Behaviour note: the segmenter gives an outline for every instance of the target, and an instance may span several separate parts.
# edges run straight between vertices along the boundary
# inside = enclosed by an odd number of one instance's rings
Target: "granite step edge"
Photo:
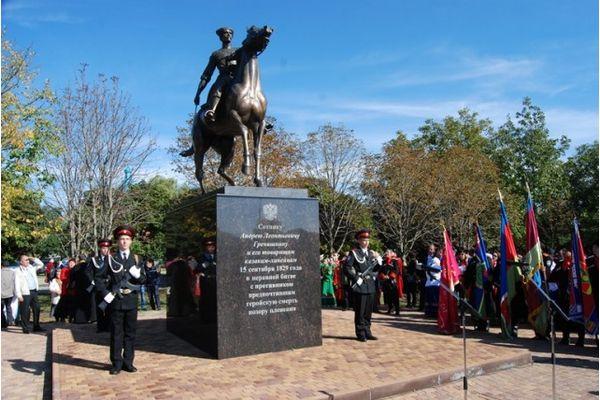
[[[360,389],[352,391],[334,394],[329,398],[333,400],[370,400],[383,399],[387,397],[416,391],[460,380],[463,378],[464,374],[463,368],[456,368],[449,370],[402,380],[396,382],[388,383],[366,389]],[[533,364],[531,353],[527,350],[522,350],[518,354],[492,359],[492,360],[468,366],[467,377],[475,377],[520,366],[529,365]]]

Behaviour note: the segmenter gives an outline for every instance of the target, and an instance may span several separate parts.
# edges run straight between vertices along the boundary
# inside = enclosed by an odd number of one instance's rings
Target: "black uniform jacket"
[[[116,292],[127,273],[127,281],[134,285],[144,284],[146,279],[145,270],[142,259],[130,252],[129,257],[125,260],[122,259],[119,252],[114,256],[108,256],[108,268],[103,268],[96,273],[95,280],[96,289],[101,293],[103,297],[112,292],[115,297],[109,306],[116,310],[128,310],[137,308],[138,295],[139,291],[135,290],[128,294],[123,294],[119,297]],[[136,279],[129,274],[129,270],[136,265],[140,270],[140,277]]]
[[[354,249],[349,253],[344,266],[344,273],[350,279],[353,285],[358,279],[360,274],[364,273],[373,264],[373,268],[368,273],[362,276],[363,281],[360,286],[356,285],[352,288],[354,292],[362,294],[370,294],[375,293],[376,289],[375,279],[380,266],[372,250],[369,250],[366,256],[361,249]]]
[[[90,258],[88,267],[91,272],[92,276],[92,280],[97,293],[99,294],[103,293],[98,288],[96,281],[98,279],[102,279],[103,286],[102,284],[103,291],[107,289],[106,288],[108,283],[108,276],[106,272],[108,268],[108,259],[111,255],[104,256],[100,255],[100,256]]]

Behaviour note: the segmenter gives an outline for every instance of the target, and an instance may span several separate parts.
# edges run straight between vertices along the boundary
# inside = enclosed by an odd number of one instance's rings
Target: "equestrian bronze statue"
[[[254,175],[255,186],[262,186],[261,165],[261,142],[265,129],[265,120],[267,101],[261,89],[258,56],[267,48],[273,29],[267,26],[260,28],[253,26],[247,30],[247,36],[239,49],[232,49],[230,45],[234,32],[229,28],[220,28],[217,32],[222,42],[222,48],[213,53],[205,70],[201,77],[194,101],[198,106],[200,93],[208,83],[215,69],[219,69],[219,76],[211,88],[207,101],[194,116],[192,128],[193,147],[181,153],[182,156],[194,155],[195,175],[200,185],[201,191],[205,193],[203,182],[204,170],[203,172],[204,155],[209,148],[213,148],[221,157],[218,173],[231,185],[236,184],[226,171],[233,161],[235,150],[235,137],[240,135],[243,146],[243,157],[242,174],[249,175],[251,161],[249,145],[249,134],[253,135],[255,168]]]

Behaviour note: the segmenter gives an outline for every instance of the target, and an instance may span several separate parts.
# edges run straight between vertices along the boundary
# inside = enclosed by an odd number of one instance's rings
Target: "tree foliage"
[[[1,100],[2,106],[2,181],[1,185],[2,195],[1,209],[2,245],[4,253],[13,253],[31,249],[32,244],[54,230],[57,221],[48,219],[40,206],[43,195],[43,187],[48,181],[48,177],[40,163],[44,155],[48,152],[54,150],[55,137],[51,122],[52,105],[54,97],[47,81],[41,88],[36,88],[34,84],[37,74],[31,69],[34,53],[29,49],[22,51],[15,49],[10,41],[4,38],[2,44]]]
[[[136,183],[129,188],[123,201],[123,211],[120,218],[133,226],[138,233],[134,251],[147,257],[158,259],[164,258],[167,245],[165,233],[165,222],[167,214],[172,207],[174,202],[183,191],[179,189],[175,179],[156,176],[149,180]]]
[[[550,138],[550,133],[546,125],[544,112],[529,99],[525,97],[521,111],[516,113],[514,121],[509,115],[506,122],[492,135],[490,142],[490,155],[499,169],[504,187],[514,195],[523,199],[527,197],[526,183],[528,183],[534,200],[538,208],[538,222],[540,233],[548,243],[562,243],[569,238],[569,220],[564,216],[569,215],[568,199],[569,195],[568,181],[562,159],[569,146],[569,140],[565,135],[557,139]],[[523,215],[524,211],[524,199],[520,208]]]
[[[345,246],[355,230],[360,227],[359,223],[364,223],[363,206],[360,200],[360,184],[364,175],[367,153],[361,141],[355,136],[353,131],[341,126],[326,124],[314,132],[309,133],[306,140],[300,145],[303,151],[301,165],[302,174],[308,179],[309,189],[319,201],[319,207],[320,230],[322,245],[327,253],[340,252]]]
[[[412,250],[423,247],[429,242],[437,242],[443,225],[450,229],[457,245],[468,248],[473,242],[472,223],[479,222],[484,228],[493,229],[497,206],[496,191],[499,181],[498,170],[489,158],[476,149],[469,149],[455,145],[438,150],[410,143],[400,131],[397,137],[385,145],[381,157],[367,175],[369,179],[363,187],[368,196],[370,207],[374,214],[374,220],[377,228],[387,240],[390,246],[405,254]]]
[[[566,171],[570,185],[570,204],[575,214],[580,219],[580,228],[583,239],[589,243],[593,241],[597,243],[599,222],[598,218],[599,178],[599,161],[598,140],[592,143],[579,146],[576,150],[576,154],[569,158],[565,165]]]
[[[483,150],[487,147],[489,142],[488,137],[492,134],[493,130],[492,124],[489,119],[478,119],[478,113],[470,111],[468,108],[463,108],[458,111],[458,117],[448,116],[444,118],[442,122],[438,122],[432,119],[428,119],[419,129],[420,134],[412,141],[412,146],[422,147],[429,151],[444,151],[456,146],[472,149]]]
[[[59,98],[56,119],[57,134],[60,152],[46,159],[47,168],[55,179],[49,199],[56,208],[60,209],[68,225],[68,240],[70,244],[70,255],[77,255],[96,247],[96,239],[110,235],[116,224],[129,222],[122,217],[127,210],[124,202],[129,184],[139,171],[154,148],[154,142],[145,119],[140,116],[131,102],[129,95],[123,92],[116,77],[108,78],[100,74],[96,81],[88,82],[85,65],[79,71],[74,85],[65,89]]]

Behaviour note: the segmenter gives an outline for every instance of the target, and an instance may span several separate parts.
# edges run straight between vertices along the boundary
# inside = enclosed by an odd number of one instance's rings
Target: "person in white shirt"
[[[19,307],[20,321],[23,333],[29,334],[32,331],[41,331],[45,330],[39,325],[40,310],[40,306],[38,298],[38,291],[39,287],[36,272],[36,267],[30,264],[30,258],[26,255],[21,255],[19,259],[20,266],[15,270],[15,293],[19,301]],[[31,309],[33,312],[33,330],[29,324],[30,312]]]
[[[441,275],[441,254],[439,249],[437,249],[435,245],[431,244],[429,248],[427,260],[425,268],[427,279],[425,285],[425,317],[437,317],[438,310],[439,290]]]
[[[58,317],[55,313],[58,303],[59,303],[62,291],[62,283],[58,277],[54,276],[54,278],[50,281],[49,285],[49,289],[51,296],[51,303],[50,318],[54,317],[58,323]]]

